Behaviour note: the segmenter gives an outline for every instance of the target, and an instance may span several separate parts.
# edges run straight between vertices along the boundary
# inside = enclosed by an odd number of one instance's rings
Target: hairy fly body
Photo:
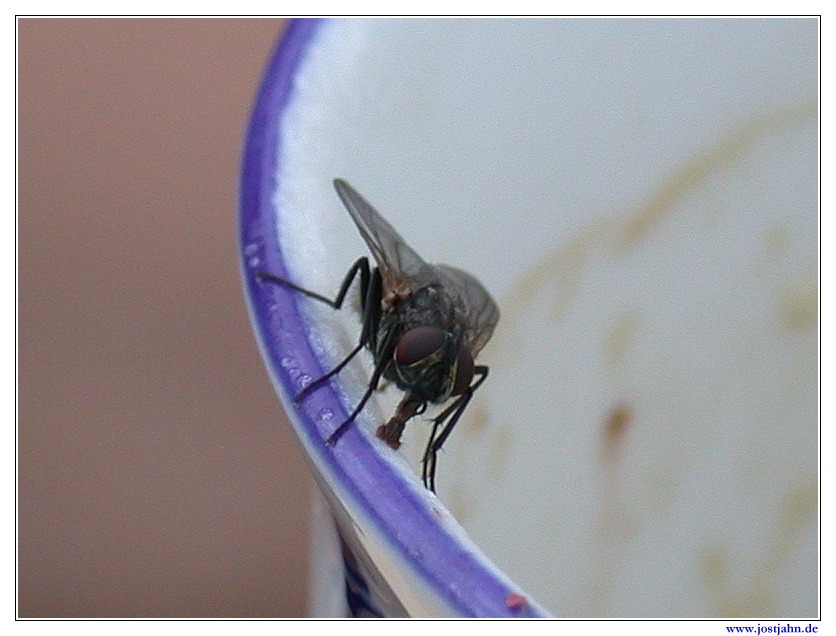
[[[376,261],[376,267],[371,267],[368,257],[360,257],[348,271],[336,296],[333,300],[266,272],[257,273],[260,280],[285,286],[339,310],[353,281],[359,274],[362,327],[358,344],[336,367],[310,384],[296,398],[296,402],[334,376],[363,348],[368,348],[374,359],[374,368],[366,391],[350,415],[328,436],[326,443],[333,445],[351,424],[384,378],[393,383],[405,393],[393,416],[376,430],[377,436],[397,450],[406,423],[413,417],[424,412],[429,404],[451,403],[432,419],[432,431],[422,459],[422,478],[426,487],[435,490],[436,457],[467,406],[475,391],[487,377],[488,368],[473,361],[490,338],[499,318],[498,307],[483,286],[470,274],[449,266],[427,264],[408,246],[394,229],[365,199],[343,180],[335,179],[334,186]]]

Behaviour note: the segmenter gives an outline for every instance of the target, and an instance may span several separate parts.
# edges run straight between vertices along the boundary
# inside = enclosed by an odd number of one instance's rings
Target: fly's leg
[[[377,268],[372,271],[367,257],[360,257],[348,271],[342,282],[337,295],[333,300],[317,293],[297,285],[287,280],[263,271],[256,274],[257,279],[286,287],[299,292],[313,299],[326,304],[337,310],[341,308],[348,290],[358,273],[360,277],[360,294],[363,313],[363,324],[358,345],[335,367],[303,388],[301,392],[294,398],[294,402],[298,402],[314,389],[340,372],[362,348],[374,340],[380,317],[380,301],[382,294],[381,276]]]
[[[392,359],[397,342],[395,338],[395,330],[390,330],[382,344],[382,352],[380,358],[381,362],[377,364],[364,395],[347,419],[343,422],[327,437],[326,442],[329,446],[333,446],[356,418],[378,386],[380,380],[385,370],[390,363]]]
[[[361,334],[357,345],[339,364],[324,375],[318,378],[306,386],[293,401],[298,402],[314,389],[339,373],[361,349],[367,346],[374,350],[381,312],[382,279],[379,271],[376,267],[371,273],[371,280],[367,281],[361,270],[361,309],[363,313]],[[366,260],[366,267],[368,263],[365,257],[361,260]]]
[[[339,373],[364,346],[375,348],[381,313],[382,287],[382,277],[378,268],[370,269],[368,257],[361,257],[355,262],[346,275],[336,296],[333,300],[281,278],[266,272],[258,272],[257,278],[287,287],[326,304],[336,309],[340,309],[351,284],[359,271],[362,318],[362,329],[358,344],[339,364],[327,373],[307,385],[293,401],[297,402],[315,388]],[[393,357],[396,343],[394,330],[390,330],[382,345],[381,363],[376,366],[364,395],[350,415],[326,439],[327,445],[334,445],[355,419],[375,391],[386,368]]]
[[[435,493],[435,478],[438,452],[442,447],[463,413],[477,388],[484,382],[488,375],[488,366],[479,365],[474,368],[474,375],[480,376],[466,391],[439,415],[434,419],[431,434],[422,461],[422,479],[425,487]]]
[[[295,284],[287,280],[264,271],[260,271],[256,274],[256,278],[261,281],[265,281],[280,285],[299,292],[328,305],[336,310],[340,309],[350,286],[359,271],[361,279],[361,296],[365,296],[370,280],[370,268],[368,258],[364,256],[359,258],[348,271],[337,294],[336,298],[332,300],[324,296]]]

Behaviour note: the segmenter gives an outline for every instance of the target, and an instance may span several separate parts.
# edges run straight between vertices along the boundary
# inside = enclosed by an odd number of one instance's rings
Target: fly
[[[296,403],[341,371],[360,350],[367,347],[374,358],[374,369],[364,395],[349,416],[326,439],[327,444],[334,445],[361,411],[382,380],[394,382],[405,394],[392,417],[377,429],[376,435],[395,450],[400,446],[402,432],[410,419],[426,410],[429,404],[441,404],[453,400],[432,421],[432,429],[422,460],[422,479],[425,486],[434,492],[437,455],[462,415],[476,390],[487,378],[488,366],[474,364],[475,358],[490,338],[499,319],[499,311],[495,302],[475,277],[454,267],[427,264],[409,247],[391,225],[347,182],[336,178],[333,185],[376,261],[376,267],[371,267],[368,257],[362,256],[350,268],[333,300],[267,272],[256,274],[260,280],[281,285],[304,294],[337,310],[341,308],[348,289],[359,274],[362,326],[358,344],[337,366],[305,387],[295,398]]]

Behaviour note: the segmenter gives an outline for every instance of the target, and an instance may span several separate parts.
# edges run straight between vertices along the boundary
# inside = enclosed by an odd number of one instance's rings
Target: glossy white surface
[[[291,156],[282,156],[280,205],[304,208],[279,230],[300,283],[328,293],[365,248],[330,186],[333,176],[345,177],[376,206],[426,260],[451,263],[476,274],[497,297],[503,312],[499,330],[481,357],[492,370],[466,421],[451,438],[439,465],[440,497],[494,561],[552,611],[562,616],[812,616],[817,609],[817,130],[816,23],[810,20],[675,20],[401,21],[333,21],[300,79],[299,98],[287,113]],[[335,361],[356,341],[358,320],[342,315],[344,329],[322,334],[321,345]],[[426,438],[427,426],[412,422],[402,452],[414,462]],[[342,376],[350,394],[360,395],[368,370],[358,363]],[[311,307],[312,314],[333,325],[329,308]],[[395,396],[382,399],[377,412],[388,415]]]

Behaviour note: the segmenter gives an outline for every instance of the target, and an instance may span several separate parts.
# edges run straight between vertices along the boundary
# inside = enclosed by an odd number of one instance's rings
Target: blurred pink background
[[[20,19],[18,25],[19,240],[18,609],[20,617],[299,616],[305,613],[311,478],[260,360],[242,297],[236,238],[237,179],[244,132],[261,73],[284,25],[282,21],[239,19]]]

